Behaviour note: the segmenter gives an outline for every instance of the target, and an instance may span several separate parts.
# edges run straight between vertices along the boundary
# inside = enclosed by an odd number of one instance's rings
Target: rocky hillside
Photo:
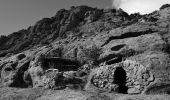
[[[130,21],[130,18],[127,13],[126,13],[121,10],[120,9],[117,13],[115,10],[111,9],[106,10],[88,7],[86,6],[80,6],[78,7],[72,7],[68,10],[62,9],[57,12],[56,15],[50,18],[44,18],[37,22],[34,26],[30,26],[28,29],[24,29],[17,32],[13,33],[8,36],[1,36],[0,40],[1,42],[0,47],[1,45],[0,52],[1,50],[0,57],[4,56],[8,53],[18,53],[25,50],[29,49],[35,46],[49,45],[51,42],[64,39],[69,37],[70,35],[74,35],[75,38],[78,34],[90,32],[91,33],[97,32],[101,32],[105,30],[111,30],[109,29],[118,27],[123,24],[128,23],[123,21],[124,20]],[[112,17],[114,16],[118,16],[116,18]]]
[[[146,100],[158,99],[163,100],[169,100],[170,88],[170,30],[170,5],[166,4],[161,7],[160,10],[144,15],[137,13],[129,15],[121,9],[117,10],[113,9],[99,9],[86,6],[71,7],[69,10],[61,9],[52,18],[44,18],[36,23],[34,26],[30,26],[28,29],[24,29],[6,36],[0,36],[0,79],[1,93],[0,98],[4,100],[14,100],[19,98],[22,100],[26,98],[33,100],[50,100],[55,98],[62,99],[61,93],[66,100],[70,100],[68,96],[72,95],[72,99],[77,100],[113,100],[117,98],[116,100],[139,100],[144,97],[140,96],[132,96],[126,94],[158,94],[162,96],[145,96]],[[64,96],[63,93],[68,95]],[[12,91],[17,91],[16,93]]]

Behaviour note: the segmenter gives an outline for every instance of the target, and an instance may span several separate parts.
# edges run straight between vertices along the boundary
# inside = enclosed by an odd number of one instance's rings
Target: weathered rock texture
[[[89,92],[95,92],[99,93],[104,92],[113,92],[133,94],[170,94],[170,56],[169,58],[170,50],[170,13],[170,8],[168,5],[164,5],[160,10],[146,15],[135,14],[129,15],[121,9],[117,10],[113,9],[100,9],[84,6],[72,7],[68,10],[62,9],[57,12],[56,15],[50,18],[44,18],[36,23],[35,25],[23,30],[13,33],[8,36],[0,36],[0,66],[1,76],[0,80],[1,86],[16,87],[20,87],[24,88],[31,87],[35,88],[42,87],[59,90],[68,88],[78,90],[82,89]]]
[[[112,92],[117,92],[126,93],[126,92],[130,94],[137,94],[142,92],[144,88],[146,88],[150,83],[154,81],[154,75],[145,67],[139,63],[135,62],[137,61],[125,60],[127,61],[124,61],[115,65],[102,66],[97,70],[92,79],[92,83],[96,86],[100,88],[113,88]],[[119,90],[114,90],[114,88],[116,88]],[[111,87],[114,86],[116,87]]]

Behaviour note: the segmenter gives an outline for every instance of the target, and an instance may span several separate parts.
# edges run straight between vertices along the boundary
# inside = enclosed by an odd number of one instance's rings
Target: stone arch
[[[140,63],[136,61],[128,60],[124,60],[126,61],[123,61],[121,65],[126,72],[127,74],[127,78],[126,82],[127,81],[126,85],[128,88],[128,94],[140,94],[144,89],[145,88],[153,81],[153,76],[151,72],[147,70],[147,68]]]
[[[142,93],[142,92],[150,83],[154,81],[154,77],[152,73],[151,72],[147,70],[147,68],[140,63],[136,61],[128,60],[126,60],[119,63],[112,65],[105,65],[98,68],[93,72],[93,78],[91,79],[94,86],[101,89],[105,89],[112,92],[126,93],[131,94],[138,94]]]
[[[126,72],[123,67],[117,67],[114,73],[114,84],[117,84],[119,86],[118,91],[119,93],[123,93],[127,94],[128,87],[126,85],[127,81],[126,83],[126,79],[127,75],[126,77]]]

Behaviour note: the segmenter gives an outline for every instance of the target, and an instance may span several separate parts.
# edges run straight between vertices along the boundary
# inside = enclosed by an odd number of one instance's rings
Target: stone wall
[[[152,73],[147,70],[146,67],[135,61],[127,60],[124,61],[120,63],[118,63],[114,65],[110,65],[102,66],[99,68],[97,70],[92,79],[92,83],[95,84],[93,85],[99,88],[108,89],[115,91],[122,92],[120,93],[136,94],[140,94],[144,89],[147,86],[153,81],[154,81],[154,77]],[[124,90],[122,91],[121,87],[123,87],[119,85],[124,85]],[[124,78],[126,78],[125,82],[124,79]],[[115,75],[116,74],[118,75]],[[113,89],[110,89],[111,88]]]

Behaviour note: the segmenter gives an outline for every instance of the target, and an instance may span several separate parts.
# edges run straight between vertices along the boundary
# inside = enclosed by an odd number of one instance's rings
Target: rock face
[[[154,81],[154,77],[152,73],[147,70],[146,67],[145,67],[139,63],[129,60],[125,60],[127,61],[124,61],[115,65],[103,66],[100,67],[96,72],[93,77],[92,82],[94,85],[100,88],[110,88],[114,85],[119,90],[113,90],[114,93],[116,91],[122,93],[134,94],[138,94],[142,92],[144,88],[150,84],[150,83]]]
[[[170,50],[170,30],[169,22],[170,18],[169,16],[170,7],[166,5],[158,11],[145,15],[135,14],[129,15],[121,9],[117,10],[113,9],[100,9],[84,6],[72,7],[68,10],[62,9],[57,12],[56,15],[50,18],[44,18],[32,26],[27,29],[16,32],[8,36],[0,36],[0,68],[1,72],[0,85],[8,87],[20,87],[24,88],[31,87],[35,88],[42,87],[59,90],[68,88],[77,90],[82,89],[86,91],[99,93],[102,92],[113,92],[129,94],[158,94],[162,93],[166,94],[170,94],[170,56],[169,58]]]

